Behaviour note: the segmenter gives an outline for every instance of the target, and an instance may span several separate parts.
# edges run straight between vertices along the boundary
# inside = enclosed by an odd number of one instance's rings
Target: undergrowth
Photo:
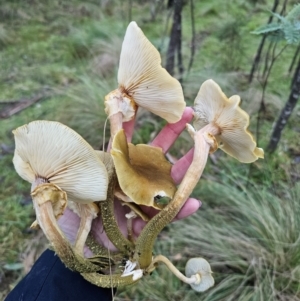
[[[223,176],[222,180],[217,181],[209,180],[202,180],[194,192],[203,202],[203,206],[197,213],[185,220],[171,225],[164,233],[157,245],[156,252],[168,254],[183,269],[183,265],[190,257],[204,257],[211,263],[216,283],[214,287],[205,293],[201,294],[202,301],[240,300],[300,300],[300,257],[299,253],[300,239],[299,229],[300,225],[300,183],[281,183],[271,184],[267,181],[260,184],[250,182],[232,170],[231,176]],[[200,295],[191,291],[188,286],[175,279],[163,265],[159,271],[143,281],[140,285],[119,293],[117,300],[126,300],[126,296],[134,296],[134,300],[198,300]]]
[[[22,276],[24,258],[27,246],[36,239],[36,233],[28,229],[35,218],[29,194],[29,184],[19,178],[12,165],[14,146],[11,131],[17,127],[36,119],[57,120],[75,129],[96,149],[101,149],[107,140],[109,128],[104,130],[106,116],[104,112],[103,100],[105,95],[117,87],[117,68],[122,41],[128,21],[128,3],[132,2],[132,19],[136,21],[150,40],[161,52],[164,65],[170,27],[165,11],[157,12],[154,20],[150,13],[152,4],[139,1],[95,1],[67,0],[57,1],[16,0],[0,2],[0,57],[1,61],[0,80],[0,111],[9,102],[29,98],[42,91],[49,91],[48,97],[8,119],[0,119],[0,217],[0,300]],[[300,109],[298,104],[284,132],[277,151],[251,167],[237,163],[220,152],[214,153],[194,196],[203,200],[203,207],[197,214],[183,221],[172,224],[162,233],[156,247],[156,252],[170,256],[181,269],[188,258],[196,256],[205,256],[212,265],[216,278],[216,286],[207,293],[200,296],[176,279],[163,267],[128,290],[118,290],[117,300],[234,300],[299,300],[299,220],[299,198],[300,158],[299,123]],[[242,99],[242,108],[251,114],[251,131],[257,134],[255,124],[261,97],[261,83],[258,76],[249,87],[247,78],[259,42],[258,38],[250,33],[267,20],[272,1],[248,1],[244,0],[214,1],[195,1],[196,51],[192,70],[184,76],[183,87],[188,106],[192,104],[202,82],[212,77],[228,96],[239,94]],[[286,63],[291,61],[295,48],[289,46],[272,69],[265,98],[266,110],[259,132],[259,147],[266,147],[275,120],[288,96],[291,77]],[[138,118],[133,143],[145,143],[155,135],[163,125],[161,121],[144,111]],[[186,67],[189,61],[192,34],[189,6],[185,4],[183,12],[183,59]],[[184,133],[171,151],[172,156],[178,157],[188,150],[192,143],[190,137]]]

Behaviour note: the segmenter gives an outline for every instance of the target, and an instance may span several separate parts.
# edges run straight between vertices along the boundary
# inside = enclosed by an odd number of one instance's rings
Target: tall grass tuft
[[[136,296],[134,300],[178,300],[201,300],[205,301],[254,300],[270,300],[295,301],[300,300],[300,217],[300,182],[293,185],[279,184],[275,187],[267,187],[266,183],[262,184],[250,184],[243,178],[235,175],[225,177],[221,182],[209,181],[202,181],[195,193],[204,203],[203,207],[194,215],[188,219],[171,225],[164,234],[171,240],[160,240],[158,247],[163,244],[165,249],[180,259],[182,266],[190,257],[204,257],[211,263],[216,283],[214,287],[204,294],[197,294],[191,291],[187,285],[179,283],[163,266],[160,270],[160,275],[153,275],[156,281],[147,278],[136,288],[132,288]],[[127,299],[122,299],[126,292],[121,292],[119,301]],[[149,288],[155,296],[149,299]],[[170,296],[166,296],[168,291]]]
[[[299,251],[300,245],[300,205],[299,201],[300,191],[299,182],[291,187],[287,184],[277,184],[277,187],[268,187],[268,185],[249,185],[246,180],[235,175],[220,183],[207,181],[200,186],[198,192],[208,206],[204,206],[204,211],[192,217],[189,224],[183,227],[185,231],[181,233],[179,227],[175,227],[182,243],[189,245],[191,254],[199,252],[204,256],[209,258],[214,268],[217,278],[217,285],[207,295],[206,300],[300,300],[300,255]],[[192,231],[196,226],[199,231]]]
[[[105,45],[105,42],[110,45],[111,33],[113,32],[115,36],[120,36],[121,38],[124,34],[124,27],[119,23],[113,23],[103,15],[100,23],[98,20],[84,24],[79,27],[74,27],[70,29],[71,35],[70,34],[69,45],[71,50],[73,54],[76,58],[80,58],[91,57],[98,54],[102,50],[101,46]],[[102,43],[99,48],[97,47],[99,43]]]
[[[109,122],[107,122],[107,126],[105,130],[105,122],[107,117],[104,110],[104,96],[117,87],[117,82],[113,80],[107,80],[101,77],[85,75],[81,76],[77,85],[68,92],[68,100],[65,106],[62,108],[60,120],[72,128],[79,133],[96,149],[102,149],[103,141],[109,139]]]
[[[0,24],[0,50],[7,46],[10,42],[11,43],[13,38],[11,33],[9,32],[8,31],[3,24]]]

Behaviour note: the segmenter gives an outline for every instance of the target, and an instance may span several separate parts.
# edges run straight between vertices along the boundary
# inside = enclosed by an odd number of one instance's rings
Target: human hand
[[[152,146],[161,147],[164,153],[168,151],[181,133],[185,129],[185,125],[193,119],[193,110],[190,108],[186,108],[181,120],[174,124],[169,124],[165,126],[151,143]],[[69,209],[66,209],[63,215],[59,218],[58,223],[64,233],[71,243],[74,243],[76,238],[76,234],[79,227],[80,217]],[[102,245],[111,250],[116,250],[115,248],[106,235],[103,228],[101,217],[97,217],[93,222],[91,231],[96,240]],[[183,177],[191,162],[192,157],[190,151],[173,165],[171,174],[177,184]],[[131,210],[126,206],[122,206],[118,200],[115,200],[115,216],[121,232],[127,237],[127,219],[124,215]],[[193,198],[189,198],[178,214],[176,220],[184,218],[196,212],[201,205],[201,202]],[[138,236],[147,222],[138,217],[133,219],[133,235]],[[128,141],[130,141],[134,130],[134,122],[128,122],[123,125]],[[142,210],[150,217],[154,216],[158,211],[153,208],[145,206],[141,206]],[[89,257],[93,254],[85,247],[85,256]]]

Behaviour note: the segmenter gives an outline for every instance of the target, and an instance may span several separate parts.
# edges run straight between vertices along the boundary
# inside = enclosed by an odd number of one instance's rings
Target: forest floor
[[[95,149],[100,149],[105,142],[104,131],[105,116],[103,102],[104,96],[117,87],[117,70],[122,41],[129,18],[136,21],[148,38],[161,52],[164,65],[172,20],[163,0],[143,5],[134,0],[130,11],[127,1],[91,1],[70,0],[56,1],[1,1],[0,8],[0,92],[0,296],[1,300],[28,271],[47,243],[42,233],[28,228],[35,219],[30,196],[30,185],[18,176],[12,164],[14,145],[12,130],[33,120],[42,119],[59,121],[71,127],[86,139]],[[169,256],[182,268],[184,263],[192,255],[208,257],[216,274],[216,286],[203,296],[203,300],[252,300],[272,295],[274,300],[300,300],[300,257],[297,252],[299,248],[300,204],[300,105],[298,104],[284,130],[277,151],[250,165],[240,164],[219,151],[212,155],[205,170],[203,179],[193,195],[203,201],[203,208],[194,216],[183,222],[169,226],[162,234],[155,250]],[[273,3],[269,0],[261,4],[246,0],[214,1],[195,1],[195,47],[196,51],[192,68],[187,73],[187,67],[190,60],[192,32],[190,6],[186,4],[183,11],[183,37],[182,48],[185,71],[183,79],[183,89],[187,104],[191,105],[203,81],[212,78],[218,83],[227,96],[238,94],[242,99],[242,108],[248,112],[251,118],[250,129],[257,138],[259,147],[265,148],[269,141],[273,125],[289,95],[293,71],[288,71],[297,48],[289,45],[277,59],[270,73],[264,96],[265,110],[259,123],[257,119],[262,97],[262,73],[271,66],[265,51],[272,46],[276,55],[286,46],[284,42],[277,43],[275,47],[267,42],[260,67],[252,82],[248,82],[249,74],[261,37],[250,33],[258,27],[266,23]],[[141,285],[118,291],[117,300],[138,300],[195,300],[195,294],[171,276],[162,268],[150,278],[142,281]],[[149,113],[143,112],[138,116],[133,143],[147,143],[161,128],[164,123]],[[185,132],[170,151],[172,156],[179,157],[192,146],[192,141]],[[292,0],[286,9],[292,8]],[[185,235],[189,231],[193,236]]]

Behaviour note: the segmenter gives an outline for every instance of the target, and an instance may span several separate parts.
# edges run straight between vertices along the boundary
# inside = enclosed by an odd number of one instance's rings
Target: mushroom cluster
[[[188,123],[186,127],[194,142],[194,147],[187,156],[193,157],[182,179],[175,178],[176,168],[167,161],[164,154],[168,149],[143,144],[133,145],[123,129],[129,120],[132,128],[138,107],[142,107],[163,118],[175,127],[183,124],[180,120],[186,111],[183,93],[180,83],[162,67],[159,53],[144,35],[135,22],[131,22],[127,29],[122,47],[118,76],[118,88],[108,94],[105,98],[105,110],[109,118],[111,127],[111,149],[107,152],[96,151],[78,134],[61,123],[49,121],[34,121],[13,131],[15,138],[16,147],[13,162],[16,170],[21,177],[31,183],[31,194],[36,215],[36,220],[31,227],[41,227],[53,248],[61,259],[70,269],[80,272],[85,279],[96,285],[103,287],[113,287],[130,285],[152,272],[159,263],[164,263],[178,278],[187,283],[196,291],[203,292],[215,284],[209,263],[204,258],[193,258],[187,262],[185,276],[163,255],[153,256],[153,247],[158,235],[176,216],[199,181],[207,161],[208,155],[219,148],[241,162],[250,163],[264,156],[263,149],[257,147],[254,139],[248,130],[249,116],[239,106],[240,99],[237,95],[227,98],[218,85],[212,80],[204,81],[194,102],[194,127]],[[70,242],[57,224],[57,220],[64,212],[67,205],[80,216],[80,224],[75,243]],[[92,220],[101,217],[106,235],[116,248],[116,252],[109,252],[94,239],[91,233]],[[128,231],[126,236],[121,230],[115,216],[115,200],[130,208],[131,212],[126,215]],[[137,238],[132,236],[132,219],[139,216],[147,223]],[[142,210],[145,206],[155,208],[159,212],[151,218]],[[88,245],[95,256],[88,258],[84,258],[83,247]]]

